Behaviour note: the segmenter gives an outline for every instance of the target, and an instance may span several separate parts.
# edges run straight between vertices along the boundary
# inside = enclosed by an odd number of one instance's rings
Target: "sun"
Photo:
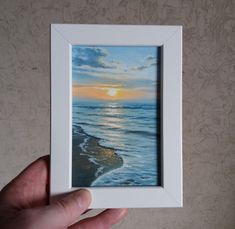
[[[117,89],[113,88],[108,88],[107,93],[108,95],[112,97],[116,96],[117,92]]]

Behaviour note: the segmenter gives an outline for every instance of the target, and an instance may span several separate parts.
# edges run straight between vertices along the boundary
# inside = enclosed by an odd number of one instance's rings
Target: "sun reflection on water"
[[[124,140],[123,137],[122,130],[125,129],[125,124],[123,118],[121,117],[124,112],[121,104],[120,104],[116,102],[110,102],[105,105],[105,108],[100,111],[106,115],[100,117],[100,119],[101,123],[107,127],[104,134],[106,139],[108,139],[114,143],[119,145],[120,147],[123,146],[124,146],[123,141]]]

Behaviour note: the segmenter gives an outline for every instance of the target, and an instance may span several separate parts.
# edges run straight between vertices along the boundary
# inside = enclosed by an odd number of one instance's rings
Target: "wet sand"
[[[123,159],[116,153],[114,149],[102,146],[98,143],[100,139],[90,135],[86,134],[80,126],[73,126],[73,130],[72,163],[72,187],[87,187],[91,186],[92,182],[97,178],[105,173],[118,168],[123,165]]]

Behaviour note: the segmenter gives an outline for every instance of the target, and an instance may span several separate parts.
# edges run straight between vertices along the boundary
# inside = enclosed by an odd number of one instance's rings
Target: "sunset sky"
[[[73,88],[73,96],[74,100],[93,100],[116,101],[122,100],[129,101],[134,101],[138,100],[145,101],[154,101],[156,98],[156,90],[158,50],[157,47],[147,46],[143,47],[139,46],[76,46],[75,44],[72,48],[72,66]]]

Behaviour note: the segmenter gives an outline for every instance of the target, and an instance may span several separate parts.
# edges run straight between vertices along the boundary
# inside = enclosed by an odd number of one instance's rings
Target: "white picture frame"
[[[66,24],[52,24],[51,27],[51,166],[50,187],[51,201],[55,200],[57,197],[78,189],[71,187],[71,177],[72,127],[72,121],[71,114],[72,110],[71,67],[71,46],[74,44],[85,45],[89,44],[96,45],[143,45],[163,46],[162,58],[163,62],[162,67],[162,103],[161,107],[162,115],[162,144],[161,148],[162,152],[162,186],[150,187],[91,187],[87,188],[91,193],[93,198],[90,208],[121,208],[172,207],[183,207],[182,184],[182,26],[129,25],[98,25]]]

